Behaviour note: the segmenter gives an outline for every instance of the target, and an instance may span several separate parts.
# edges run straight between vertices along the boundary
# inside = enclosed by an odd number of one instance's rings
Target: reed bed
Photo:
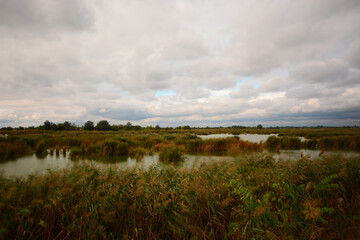
[[[302,142],[298,137],[277,137],[273,136],[269,137],[265,143],[265,147],[272,149],[310,149],[333,150],[359,151],[360,151],[360,135],[355,135],[351,136],[325,136],[317,138],[308,139]]]
[[[305,130],[293,129],[287,129],[287,136],[269,137],[265,143],[254,143],[238,139],[237,136],[231,138],[202,140],[193,133],[208,134],[203,130],[199,130],[163,131],[109,131],[105,132],[97,131],[43,131],[8,132],[9,137],[5,138],[0,138],[0,161],[5,161],[23,156],[31,153],[35,153],[39,156],[43,156],[47,154],[47,149],[57,152],[61,149],[71,149],[75,150],[73,157],[124,156],[142,149],[140,154],[137,154],[137,158],[141,158],[143,152],[160,151],[165,147],[176,146],[188,153],[220,154],[237,155],[246,152],[263,150],[264,148],[277,149],[304,149],[337,150],[360,151],[360,134],[358,129],[336,129],[330,130],[312,129],[306,134]],[[284,135],[285,130],[263,129],[265,130],[251,129],[250,133],[265,133],[277,131]],[[235,133],[233,129],[218,129],[210,131],[220,132],[219,131]],[[300,135],[309,137],[306,141],[302,142],[296,135]]]
[[[315,160],[302,159],[298,161],[278,162],[267,156],[237,159],[234,163],[222,163],[202,166],[198,169],[184,170],[169,167],[161,169],[154,167],[144,172],[136,169],[122,170],[99,168],[87,165],[78,165],[73,168],[55,172],[51,171],[44,175],[32,175],[25,179],[5,179],[0,177],[0,239],[174,239],[358,239],[360,235],[359,227],[360,221],[360,158],[325,157]]]

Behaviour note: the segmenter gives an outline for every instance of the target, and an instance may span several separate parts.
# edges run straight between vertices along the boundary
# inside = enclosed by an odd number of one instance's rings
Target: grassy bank
[[[354,238],[359,237],[360,211],[360,158],[347,159],[338,157],[309,161],[305,158],[295,162],[276,162],[265,156],[256,158],[239,159],[233,163],[207,165],[195,170],[181,170],[172,168],[160,169],[152,168],[148,171],[101,169],[88,166],[80,166],[60,172],[50,172],[45,175],[33,175],[25,179],[11,180],[0,178],[0,239],[62,239],[66,238],[85,239],[250,239],[315,239]]]

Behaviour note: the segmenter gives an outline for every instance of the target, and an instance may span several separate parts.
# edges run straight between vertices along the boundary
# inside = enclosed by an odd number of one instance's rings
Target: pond
[[[253,142],[257,143],[264,142],[271,136],[278,136],[278,134],[240,134],[236,135],[224,133],[225,134],[218,134],[200,135],[196,135],[199,137],[203,140],[209,139],[224,138],[233,137],[237,136],[242,140]]]
[[[233,137],[237,136],[242,140],[243,140],[256,143],[265,142],[269,137],[274,136],[280,136],[277,134],[238,134],[236,135],[232,134],[224,133],[222,134],[218,134],[200,135],[196,135],[199,137],[203,140],[209,139],[224,138]],[[296,137],[298,138],[302,141],[308,140],[304,137]]]
[[[113,157],[79,160],[73,161],[68,158],[70,152],[66,151],[65,154],[53,155],[48,154],[45,158],[39,158],[34,154],[30,155],[10,161],[0,163],[0,173],[4,177],[25,177],[30,174],[37,173],[41,174],[46,173],[48,169],[53,170],[58,170],[74,166],[78,164],[88,164],[100,167],[113,167],[119,169],[131,169],[133,168],[146,170],[153,166],[161,168],[167,165],[159,161],[159,154],[145,155],[142,160],[137,160],[130,157]],[[192,155],[188,154],[184,156],[184,161],[176,165],[175,167],[188,169],[200,167],[203,163],[230,162],[242,157],[203,155]],[[317,150],[281,150],[278,152],[274,152],[274,153],[266,151],[254,153],[254,156],[263,155],[271,155],[276,160],[299,160],[302,156],[306,156],[312,159],[318,158],[321,151]],[[334,151],[332,152],[325,152],[320,156],[326,156],[341,155],[345,157],[359,157],[360,153]]]
[[[137,160],[130,157],[111,157],[90,159],[78,160],[73,161],[69,159],[69,152],[66,152],[66,154],[52,155],[49,154],[43,158],[39,158],[34,154],[19,158],[18,159],[0,163],[0,173],[2,176],[7,178],[12,177],[20,177],[35,173],[39,173],[41,174],[45,173],[49,170],[57,170],[64,169],[68,167],[72,167],[78,164],[88,164],[100,167],[114,167],[120,169],[130,169],[134,168],[147,170],[152,166],[162,167],[169,164],[160,163],[158,154],[147,155],[146,154],[142,160]],[[233,161],[235,158],[228,156],[213,156],[191,155],[184,155],[184,161],[176,165],[176,167],[183,168],[198,168],[204,163],[211,163],[223,161]]]

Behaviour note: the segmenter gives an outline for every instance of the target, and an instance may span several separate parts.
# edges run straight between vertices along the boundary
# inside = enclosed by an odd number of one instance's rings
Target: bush
[[[98,144],[98,148],[100,149],[101,156],[123,156],[128,155],[129,151],[129,147],[128,143],[124,142],[120,142],[111,140],[107,140]]]
[[[140,147],[135,147],[137,148],[131,148],[130,150],[130,154],[129,152],[130,157],[137,159],[135,160],[139,160],[143,159],[144,155],[146,154],[146,150],[145,149]]]
[[[178,147],[165,147],[159,154],[159,159],[164,162],[169,163],[174,162],[178,162],[183,160],[183,150]]]
[[[47,154],[47,147],[44,141],[42,141],[38,143],[35,147],[35,152],[36,156],[41,157],[45,157]]]
[[[83,152],[80,148],[76,147],[72,148],[71,148],[69,157],[74,160],[79,158],[83,156]]]
[[[279,146],[280,142],[280,138],[279,138],[275,136],[270,136],[266,141],[265,143],[266,147],[271,149],[275,149]]]

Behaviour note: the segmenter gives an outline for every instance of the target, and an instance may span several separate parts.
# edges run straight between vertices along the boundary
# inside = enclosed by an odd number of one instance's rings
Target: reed
[[[168,163],[176,163],[183,160],[183,151],[181,148],[177,147],[165,147],[160,151],[159,156],[160,161],[162,161]]]
[[[196,153],[237,155],[249,151],[256,151],[264,149],[264,147],[272,149],[297,149],[306,148],[310,149],[333,150],[360,151],[360,133],[358,128],[308,129],[255,129],[251,128],[237,129],[229,129],[224,128],[220,129],[163,130],[159,131],[108,131],[104,132],[98,131],[34,131],[28,131],[6,132],[9,136],[6,138],[0,138],[0,160],[5,161],[23,156],[32,152],[40,152],[44,149],[55,149],[59,147],[69,149],[75,147],[79,148],[83,151],[83,156],[113,156],[128,155],[131,149],[141,148],[147,152],[154,151],[160,152],[164,147],[176,146],[188,153]],[[280,137],[270,137],[264,144],[253,143],[234,138],[202,140],[194,134],[209,134],[212,133],[277,133],[281,135]],[[305,142],[301,142],[298,136],[304,136],[308,138]],[[42,144],[42,150],[37,149]]]
[[[23,156],[29,153],[30,149],[28,145],[24,142],[22,141],[10,142],[12,143],[6,142],[1,142],[0,140],[0,162],[18,158],[19,157]]]
[[[45,142],[46,141],[42,141],[38,143],[37,144],[35,147],[35,154],[39,157],[43,157],[47,155],[47,146]]]
[[[265,156],[239,158],[235,162],[204,165],[198,169],[186,170],[169,167],[165,168],[151,168],[147,171],[131,170],[118,170],[110,168],[96,168],[92,166],[79,164],[73,168],[55,172],[51,171],[44,175],[34,174],[25,179],[5,179],[0,176],[0,238],[5,239],[184,239],[353,239],[359,238],[360,210],[359,200],[360,192],[360,158],[345,158],[341,157],[323,158],[312,161],[305,158],[297,161],[277,162]]]

